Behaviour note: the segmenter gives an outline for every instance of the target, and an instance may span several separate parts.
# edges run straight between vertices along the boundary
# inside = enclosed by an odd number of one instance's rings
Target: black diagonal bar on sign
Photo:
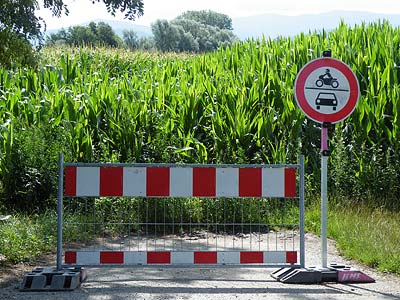
[[[313,90],[317,90],[332,91],[341,91],[348,92],[351,90],[346,89],[326,88],[321,88],[309,87],[305,87],[305,89]]]

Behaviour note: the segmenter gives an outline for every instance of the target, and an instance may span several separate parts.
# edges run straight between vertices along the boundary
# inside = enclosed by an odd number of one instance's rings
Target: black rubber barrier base
[[[295,268],[282,268],[275,271],[271,274],[272,277],[279,281],[283,283],[296,284],[317,284],[325,282],[354,283],[371,283],[376,281],[361,271],[359,271],[348,266],[333,264],[328,268],[301,268],[303,269]]]
[[[71,268],[60,270],[59,271],[53,268],[35,268],[32,272],[25,274],[25,275],[20,285],[20,290],[25,292],[30,291],[70,291],[75,289],[79,287],[81,283],[85,281],[87,277],[87,272],[82,268]]]

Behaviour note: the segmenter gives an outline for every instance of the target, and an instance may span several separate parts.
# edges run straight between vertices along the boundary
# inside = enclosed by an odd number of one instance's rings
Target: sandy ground
[[[281,299],[400,299],[400,278],[387,274],[380,273],[342,258],[337,251],[333,241],[329,241],[328,250],[328,261],[349,264],[363,271],[375,279],[377,283],[367,284],[345,284],[329,283],[317,285],[294,285],[284,284],[276,281],[269,275],[275,269],[251,268],[145,268],[97,268],[89,269],[89,279],[78,289],[71,292],[21,292],[16,288],[24,272],[32,270],[33,266],[17,266],[0,271],[1,278],[0,299],[5,300],[12,299],[45,300],[52,299],[73,300],[150,299],[158,300],[177,299],[211,299],[215,300],[224,299],[266,299],[270,300]],[[320,239],[314,235],[306,234],[306,267],[320,265]],[[44,266],[48,265],[54,266],[54,254],[41,259],[37,264]]]

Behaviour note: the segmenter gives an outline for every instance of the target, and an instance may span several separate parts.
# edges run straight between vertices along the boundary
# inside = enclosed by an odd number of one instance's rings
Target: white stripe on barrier
[[[127,252],[124,252],[124,264],[131,265],[143,265],[147,264],[147,252],[143,251],[133,252],[135,251],[131,251]]]
[[[270,251],[268,252],[264,252],[264,262],[267,263],[281,263],[282,261],[286,261],[286,252],[278,251]]]
[[[123,196],[131,196],[146,197],[146,167],[124,167],[123,170]]]
[[[239,191],[239,168],[216,168],[216,197],[238,197]]]
[[[226,265],[233,264],[240,264],[240,252],[236,251],[222,251],[217,253],[218,261],[219,264],[228,264]]]
[[[194,264],[194,257],[193,252],[187,252],[181,251],[183,252],[171,252],[171,264]]]
[[[98,251],[93,251],[83,252],[85,251],[79,252],[80,251],[76,252],[76,260],[78,265],[100,265],[100,252]]]
[[[170,196],[173,197],[192,197],[193,183],[193,175],[192,168],[170,168]]]
[[[98,196],[100,193],[100,167],[77,167],[77,172],[76,181],[77,179],[76,190],[77,194],[81,196]]]
[[[284,187],[285,177],[284,178],[285,169],[283,168],[266,168],[262,169],[262,196],[265,197],[284,197],[285,195],[285,185]]]

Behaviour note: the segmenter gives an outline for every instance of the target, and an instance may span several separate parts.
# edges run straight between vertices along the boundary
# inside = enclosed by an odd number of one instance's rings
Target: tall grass
[[[400,215],[383,209],[373,209],[363,206],[346,205],[341,202],[331,204],[329,208],[328,225],[328,235],[336,241],[339,251],[348,258],[354,259],[384,272],[388,272],[400,274],[400,249],[398,242],[400,239]],[[306,225],[308,230],[316,232],[320,232],[320,214],[319,207],[316,203],[307,209]]]

